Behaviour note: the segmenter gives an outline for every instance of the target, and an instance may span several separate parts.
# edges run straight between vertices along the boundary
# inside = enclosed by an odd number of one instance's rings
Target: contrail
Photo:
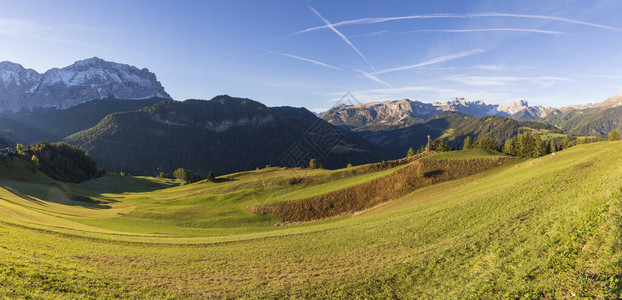
[[[398,71],[410,69],[419,67],[438,63],[459,58],[471,55],[480,53],[485,52],[485,50],[479,49],[473,49],[473,50],[461,52],[459,53],[443,56],[430,60],[413,65],[406,66],[394,68],[374,72],[371,74],[381,74]]]
[[[303,61],[309,62],[314,64],[332,69],[339,71],[343,70],[335,66],[318,61],[290,54],[285,53],[281,53],[272,51],[268,51],[268,53],[275,54]]]
[[[523,32],[528,32],[546,34],[556,35],[560,34],[564,34],[564,32],[545,30],[530,29],[514,28],[483,28],[481,29],[428,29],[416,30],[404,32],[405,33],[427,32],[432,33],[437,32],[456,33],[479,32],[500,31]]]
[[[315,9],[312,6],[308,5],[309,9],[315,14],[326,24],[323,28],[329,28],[335,33],[343,39],[353,50],[357,52],[360,57],[370,66],[372,70],[376,71],[376,70],[370,63],[367,59],[350,41],[350,40],[339,31]]]
[[[395,17],[377,18],[362,18],[360,19],[343,21],[331,24],[327,24],[323,26],[317,26],[292,33],[290,36],[308,32],[325,28],[336,27],[347,25],[380,23],[392,21],[412,19],[423,19],[446,18],[467,18],[490,17],[502,17],[517,18],[538,19],[563,22],[582,25],[592,27],[616,31],[620,31],[620,29],[604,25],[592,23],[576,20],[553,16],[518,14],[490,12],[486,13],[464,14],[439,14],[417,15]]]
[[[384,85],[390,88],[392,88],[392,86],[388,83],[379,79],[379,78],[369,73],[356,69],[354,69],[355,71],[360,73],[364,76],[376,82]]]

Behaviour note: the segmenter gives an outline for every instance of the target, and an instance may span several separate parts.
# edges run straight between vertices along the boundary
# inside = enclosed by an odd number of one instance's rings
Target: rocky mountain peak
[[[0,82],[6,84],[8,80],[18,81],[31,80],[38,79],[41,75],[35,71],[31,69],[25,69],[22,65],[8,61],[2,61],[0,64]]]
[[[75,62],[72,66],[77,67],[90,67],[101,66],[107,63],[106,61],[98,57],[94,57],[86,59]]]
[[[607,99],[603,102],[598,104],[597,106],[601,108],[611,108],[615,107],[622,106],[622,93],[621,93]]]
[[[0,62],[0,70],[5,71],[13,72],[17,72],[24,69],[20,64],[15,63],[8,61],[4,61]]]
[[[499,110],[507,113],[511,115],[516,113],[522,110],[527,109],[529,108],[528,101],[526,100],[520,100],[516,101],[510,102],[507,104],[503,105],[499,105]]]
[[[97,57],[78,61],[64,68],[54,68],[41,75],[34,70],[24,69],[21,65],[10,62],[0,62],[0,111],[16,111],[23,108],[46,107],[67,108],[87,101],[112,97],[119,99],[143,99],[155,97],[171,99],[153,73],[146,69],[139,69],[133,66],[107,61]]]
[[[515,101],[504,105],[492,104],[487,104],[482,100],[473,101],[462,98],[456,98],[448,101],[428,103],[406,99],[380,101],[362,104],[337,106],[320,115],[321,117],[334,125],[345,126],[358,130],[399,128],[422,122],[443,112],[456,112],[473,117],[478,117],[490,115],[497,116],[511,116],[526,109],[529,114],[523,114],[522,118],[535,118],[544,116],[551,111],[539,106],[530,107],[526,100]]]

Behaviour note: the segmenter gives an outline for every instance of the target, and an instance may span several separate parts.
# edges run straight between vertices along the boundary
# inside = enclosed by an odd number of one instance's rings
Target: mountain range
[[[345,127],[354,130],[383,130],[401,128],[420,123],[443,112],[457,112],[471,117],[494,116],[508,117],[519,120],[532,120],[545,117],[551,114],[561,113],[561,109],[547,108],[540,106],[529,106],[527,100],[522,100],[511,102],[505,105],[493,104],[487,104],[483,101],[469,101],[462,98],[457,98],[451,101],[428,103],[406,99],[381,101],[366,103],[359,103],[351,105],[340,104],[319,115],[333,125]]]
[[[139,69],[133,66],[106,61],[96,57],[79,61],[71,65],[60,69],[56,68],[49,70],[42,74],[31,69],[27,69],[18,64],[6,61],[0,63],[0,112],[15,112],[25,108],[47,107],[66,108],[95,99],[111,98],[126,99],[142,99],[156,97],[171,99],[153,73],[146,69]]]
[[[341,168],[349,163],[360,164],[382,160],[388,157],[385,151],[356,134],[332,126],[304,108],[284,107],[268,107],[256,101],[222,95],[209,100],[196,100],[176,101],[160,98],[136,100],[108,99],[94,100],[65,109],[49,108],[36,108],[0,116],[0,137],[16,143],[31,144],[41,140],[66,142],[86,150],[98,163],[109,171],[124,172],[139,175],[156,175],[160,172],[170,172],[181,167],[195,171],[205,176],[211,171],[221,174],[249,170],[268,165],[298,167],[307,167],[311,158],[317,159],[318,163],[328,168]],[[337,138],[334,143],[319,149],[305,141],[312,140],[312,128],[328,129]],[[288,159],[289,150],[304,154],[296,160]],[[289,149],[299,144],[299,148]]]
[[[327,168],[338,168],[350,163],[359,164],[402,157],[410,147],[418,148],[426,144],[428,134],[432,139],[443,138],[452,146],[459,147],[466,137],[490,136],[498,145],[524,131],[538,132],[550,138],[562,139],[567,133],[578,136],[595,136],[607,134],[613,130],[622,130],[622,94],[612,97],[601,103],[555,108],[531,106],[524,99],[502,105],[458,98],[451,101],[428,103],[403,99],[351,105],[340,104],[317,116],[304,108],[286,107],[269,107],[250,99],[222,95],[209,100],[173,101],[153,74],[147,70],[94,58],[79,61],[63,69],[53,69],[41,74],[10,62],[0,62],[0,142],[32,144],[39,141],[64,141],[86,150],[102,166],[111,171],[123,171],[138,175],[153,175],[183,167],[205,175],[211,171],[220,174],[248,170],[267,165],[290,166],[308,166],[310,158],[315,158]]]

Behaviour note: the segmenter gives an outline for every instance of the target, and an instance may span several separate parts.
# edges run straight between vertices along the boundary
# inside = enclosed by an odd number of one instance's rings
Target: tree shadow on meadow
[[[17,197],[30,201],[39,205],[45,206],[49,203],[54,203],[72,206],[79,206],[94,209],[107,209],[111,207],[105,203],[110,203],[114,201],[104,202],[87,196],[75,194],[65,187],[56,183],[51,184],[43,184],[34,188],[27,186],[17,184],[13,186],[3,186],[3,188]]]
[[[423,172],[423,177],[428,178],[432,177],[436,177],[444,174],[447,171],[440,169],[435,169],[437,170],[428,171],[424,173]]]
[[[67,184],[73,190],[79,190],[85,194],[95,197],[104,197],[103,194],[113,194],[132,193],[151,192],[178,186],[181,184],[177,182],[171,181],[158,180],[154,178],[128,176],[124,176],[113,174],[109,174],[101,177],[85,181],[78,184]]]

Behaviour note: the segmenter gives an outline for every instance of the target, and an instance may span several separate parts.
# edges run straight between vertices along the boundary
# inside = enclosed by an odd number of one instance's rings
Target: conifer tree
[[[549,144],[549,149],[550,153],[554,153],[557,152],[557,148],[555,143],[552,139]]]
[[[504,143],[503,152],[507,154],[514,155],[513,139],[507,139]]]
[[[212,182],[215,182],[215,176],[213,171],[210,171],[208,175],[208,178],[207,179]]]
[[[314,158],[310,160],[309,167],[312,169],[316,169],[317,167],[317,163],[316,158],[315,160]]]
[[[562,141],[561,148],[563,150],[568,149],[571,145],[570,136],[566,136]]]
[[[546,154],[546,149],[542,140],[539,134],[536,134],[534,139],[535,144],[534,146],[533,157],[539,157],[545,154]]]
[[[471,137],[472,136],[467,136],[464,141],[463,144],[463,149],[471,149],[473,146],[473,141]]]

